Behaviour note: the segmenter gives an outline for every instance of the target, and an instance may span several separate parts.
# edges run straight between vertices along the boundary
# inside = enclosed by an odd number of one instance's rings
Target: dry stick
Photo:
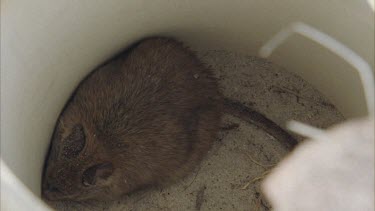
[[[261,201],[258,197],[257,199],[256,208],[255,210],[260,210]]]
[[[244,185],[241,189],[242,190],[243,190],[247,189],[250,185],[251,184],[255,182],[264,178],[271,170],[272,169],[269,169],[265,171],[260,175],[262,176],[259,176],[253,179]],[[264,168],[271,167],[275,166],[277,164],[272,164],[268,165],[262,164],[251,157],[249,154],[245,153],[246,157],[247,155],[249,159],[254,163]]]
[[[251,184],[257,181],[263,179],[270,171],[271,173],[271,169],[269,170],[267,170],[262,173],[261,176],[259,176],[253,179],[244,185],[241,189],[242,190],[243,190],[247,189],[250,185]]]
[[[261,205],[262,206],[266,209],[264,210],[269,210],[270,208],[266,205],[264,203],[262,199],[262,196],[259,196],[257,199],[257,204],[256,211],[260,210]]]
[[[278,86],[276,85],[272,85],[272,87],[274,87],[286,92],[300,98],[307,100],[312,100],[301,96],[300,95],[300,94],[294,91],[287,88]]]
[[[204,201],[204,195],[206,188],[206,186],[205,185],[201,187],[198,192],[196,198],[196,202],[195,206],[196,210],[200,211],[198,210],[200,210],[202,205]]]
[[[201,168],[201,167],[200,165],[193,179],[189,185],[185,187],[184,191],[192,185],[196,179],[199,172]]]
[[[260,210],[260,206],[262,205],[261,194],[258,194],[257,192],[254,194],[255,198],[255,209],[252,209],[256,211]]]
[[[273,85],[270,87],[274,87],[279,89],[280,90],[295,96],[295,98],[296,96],[298,101],[298,98],[311,102],[317,104],[329,107],[334,107],[331,103],[324,101],[317,101],[313,99],[305,97],[303,97],[298,93],[294,91],[287,88],[278,86],[277,85]]]
[[[235,123],[230,123],[232,124],[225,125],[221,127],[221,130],[226,131],[236,129],[239,127],[239,124]]]
[[[271,164],[265,165],[267,164],[262,164],[251,157],[249,154],[245,153],[246,156],[254,163],[264,168],[271,167],[275,166],[277,164]]]

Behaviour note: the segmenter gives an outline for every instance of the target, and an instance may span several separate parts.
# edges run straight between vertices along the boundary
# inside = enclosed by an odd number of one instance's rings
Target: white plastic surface
[[[252,55],[256,54],[260,46],[285,26],[292,22],[299,21],[305,22],[337,39],[360,55],[374,68],[374,13],[366,0],[358,0],[272,1],[258,0],[242,1],[208,0],[204,1],[136,0],[79,0],[54,1],[48,0],[1,0],[1,157],[17,177],[36,195],[40,195],[41,170],[51,134],[57,117],[68,97],[82,78],[98,64],[139,38],[150,35],[172,35],[186,42],[196,49],[226,49]],[[357,73],[347,64],[327,50],[296,35],[291,38],[276,51],[271,59],[288,69],[298,74],[321,91],[348,117],[364,115],[366,110],[364,96]],[[22,191],[22,187],[16,191]]]
[[[1,159],[1,201],[0,203],[1,207],[0,209],[5,211],[8,210],[18,210],[16,211],[31,210],[45,211],[49,210],[49,207],[45,205],[42,201],[34,196],[32,192],[25,187],[11,171]]]

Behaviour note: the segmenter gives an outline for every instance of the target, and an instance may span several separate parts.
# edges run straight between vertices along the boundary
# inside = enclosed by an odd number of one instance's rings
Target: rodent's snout
[[[54,185],[48,182],[47,182],[45,191],[46,190],[52,192],[59,192],[60,190]]]
[[[47,180],[48,181],[44,182],[42,189],[42,196],[48,200],[56,200],[60,199],[63,194],[59,188],[54,184]]]
[[[68,179],[66,174],[62,174],[60,173],[63,171],[56,171],[56,169],[47,169],[50,170],[46,172],[43,180],[42,187],[42,197],[50,201],[61,200],[65,199],[67,197],[69,188],[68,188],[67,184],[69,184],[69,179]],[[59,172],[60,174],[56,173]]]

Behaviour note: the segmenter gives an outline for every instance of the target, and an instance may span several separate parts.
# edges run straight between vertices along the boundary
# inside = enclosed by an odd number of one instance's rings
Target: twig
[[[279,89],[283,91],[293,95],[300,98],[307,100],[307,99],[301,96],[300,95],[300,94],[294,91],[287,88],[278,86],[277,85],[273,85],[270,87],[274,87]]]
[[[245,190],[253,183],[264,178],[270,171],[271,173],[271,169],[264,171],[260,176],[256,177],[250,181],[245,184],[241,189],[241,190]]]
[[[266,165],[268,164],[263,164],[259,162],[252,158],[249,154],[245,153],[246,156],[254,163],[264,168],[271,167],[275,166],[277,164],[270,164]]]
[[[284,93],[288,93],[295,96],[297,98],[297,102],[299,102],[299,99],[302,99],[313,103],[316,104],[322,105],[327,107],[334,108],[334,105],[330,103],[323,100],[319,100],[317,101],[311,98],[301,96],[300,94],[294,91],[287,88],[278,86],[277,85],[273,85],[269,88],[275,88],[279,89],[279,94],[282,90]]]
[[[195,206],[196,210],[200,211],[198,210],[200,210],[202,205],[204,201],[204,193],[206,189],[206,186],[202,186],[199,190],[196,197],[196,202]]]
[[[228,124],[221,127],[221,130],[226,131],[236,129],[239,127],[239,124],[235,123],[230,123],[232,124]]]
[[[199,174],[199,172],[201,168],[201,167],[200,165],[193,179],[188,186],[185,187],[184,191],[192,185],[196,179],[198,174]]]

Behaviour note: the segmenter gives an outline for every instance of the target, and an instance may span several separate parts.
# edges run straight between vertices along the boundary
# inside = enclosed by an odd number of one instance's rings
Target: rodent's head
[[[56,128],[53,136],[51,146],[44,171],[42,189],[43,197],[49,200],[72,200],[77,201],[98,198],[110,190],[115,171],[115,165],[110,161],[109,157],[102,147],[97,144],[96,134],[89,131],[88,126],[79,121],[79,117],[68,115],[62,115]],[[71,118],[66,118],[68,116]]]

